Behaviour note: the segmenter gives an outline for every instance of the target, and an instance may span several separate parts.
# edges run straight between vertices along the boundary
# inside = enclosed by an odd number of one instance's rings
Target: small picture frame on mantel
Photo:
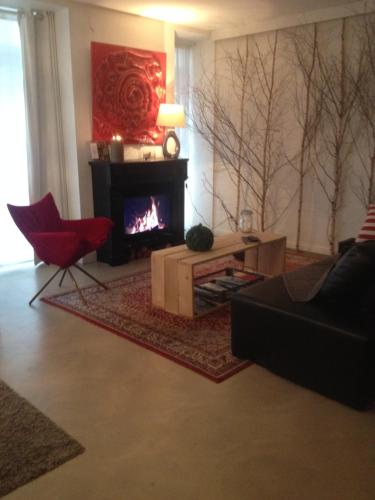
[[[98,160],[109,161],[110,159],[109,146],[107,142],[103,141],[98,141],[100,142],[90,142],[89,145],[91,160]]]

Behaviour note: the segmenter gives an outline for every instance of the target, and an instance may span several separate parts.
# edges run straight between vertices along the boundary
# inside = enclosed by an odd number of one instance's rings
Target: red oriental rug
[[[73,291],[41,299],[46,303],[56,306],[81,317],[118,335],[166,357],[219,383],[249,365],[247,361],[240,360],[232,356],[230,346],[230,311],[229,306],[193,320],[187,319],[153,308],[151,304],[151,293],[150,272],[145,272],[107,282],[108,292],[95,285],[82,289],[88,305],[83,303],[77,291]]]
[[[145,272],[107,282],[107,292],[95,284],[82,290],[88,304],[84,304],[76,290],[55,295],[51,297],[41,299],[46,303],[59,307],[139,345],[166,357],[216,382],[221,382],[250,365],[251,363],[234,357],[231,353],[230,338],[230,305],[193,320],[187,319],[153,308],[151,304],[151,293],[150,272]],[[303,259],[288,254],[286,268],[289,270],[319,259],[314,257]]]

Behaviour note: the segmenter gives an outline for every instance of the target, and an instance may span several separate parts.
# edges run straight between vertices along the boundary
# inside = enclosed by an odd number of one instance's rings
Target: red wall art
[[[166,53],[157,52],[92,42],[91,47],[92,71],[92,129],[93,141],[110,141],[113,135],[121,135],[125,144],[163,144],[164,128],[155,126],[160,103],[165,101],[166,73]]]

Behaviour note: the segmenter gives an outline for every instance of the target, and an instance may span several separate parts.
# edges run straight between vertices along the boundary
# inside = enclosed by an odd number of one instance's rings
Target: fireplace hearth
[[[187,177],[187,159],[166,160],[137,161],[118,163],[96,160],[91,162],[94,205],[94,216],[105,216],[111,218],[115,223],[111,236],[104,246],[97,253],[98,261],[105,262],[115,266],[125,263],[134,258],[149,254],[152,250],[180,244],[184,242],[184,201],[185,181]]]

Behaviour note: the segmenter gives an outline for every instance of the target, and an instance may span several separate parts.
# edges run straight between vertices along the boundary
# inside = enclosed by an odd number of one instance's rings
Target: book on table
[[[236,289],[245,285],[249,285],[249,281],[235,276],[221,276],[223,277],[216,278],[215,281],[218,284],[226,288],[232,289]]]
[[[252,285],[264,279],[263,275],[256,273],[227,268],[223,270],[226,274],[213,273],[204,277],[199,278],[194,287],[194,298],[195,312],[199,314],[208,311],[209,309],[229,301],[234,293],[242,288],[242,287]],[[200,281],[205,279],[209,279],[209,281]]]
[[[227,289],[224,287],[219,285],[212,281],[204,283],[195,286],[194,291],[199,295],[206,298],[216,302],[223,302],[227,300]]]
[[[203,297],[196,295],[194,298],[194,304],[196,313],[199,314],[210,311],[217,303],[213,302],[208,299],[207,300]]]

